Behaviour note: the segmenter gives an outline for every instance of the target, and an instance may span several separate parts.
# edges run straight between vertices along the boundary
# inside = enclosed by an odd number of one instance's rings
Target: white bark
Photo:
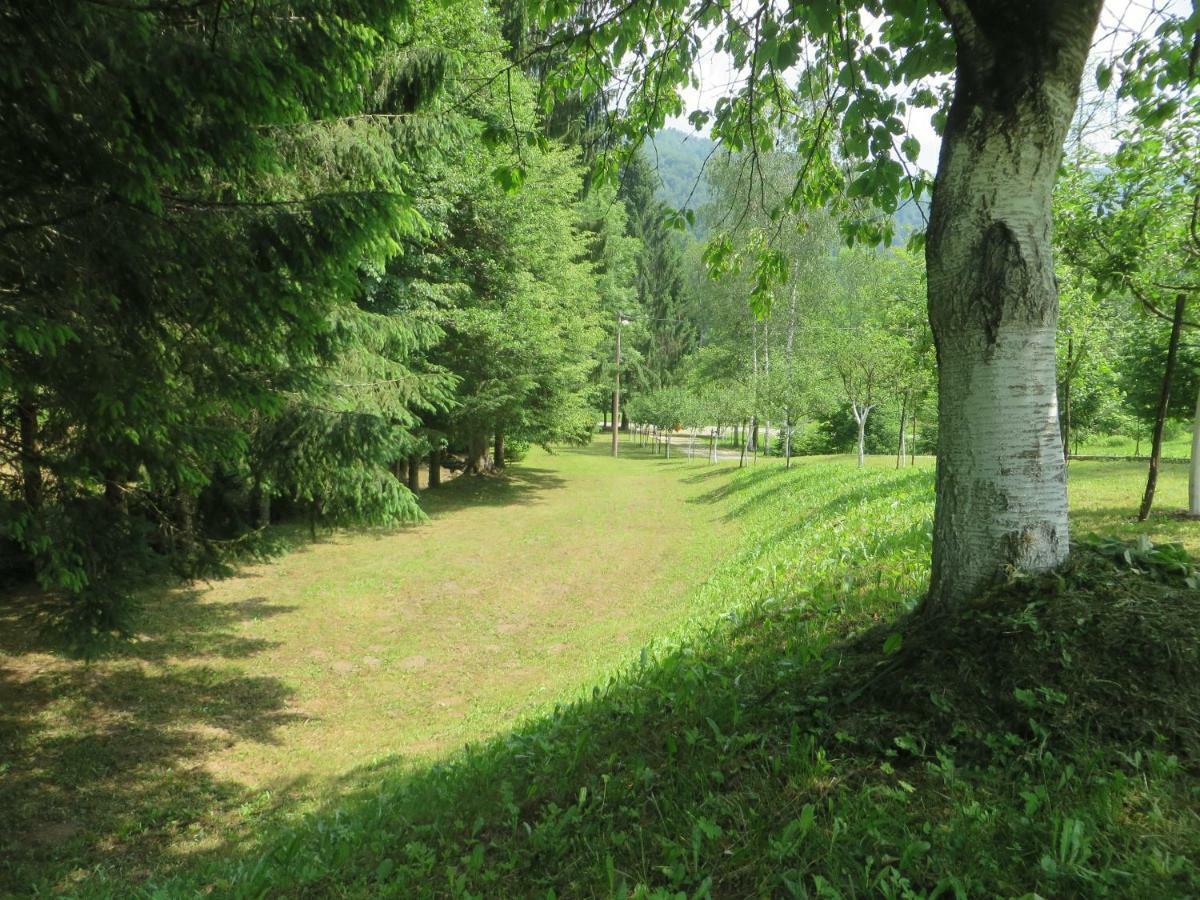
[[[993,0],[945,0],[959,52],[955,95],[942,145],[926,249],[930,314],[939,361],[939,438],[932,581],[927,608],[956,607],[1009,570],[1043,571],[1058,565],[1068,554],[1066,478],[1057,408],[1054,342],[1058,303],[1049,238],[1051,194],[1101,0],[1047,0],[1029,9]]]
[[[865,404],[861,405],[856,402],[852,402],[852,412],[858,427],[857,458],[857,463],[859,467],[865,466],[865,429],[868,416],[876,404]]]

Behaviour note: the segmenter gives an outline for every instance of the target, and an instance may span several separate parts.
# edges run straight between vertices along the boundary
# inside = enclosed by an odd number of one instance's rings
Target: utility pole
[[[615,364],[614,387],[612,403],[612,456],[617,458],[619,451],[620,396],[621,333],[623,321],[622,316],[618,310],[616,317]]]

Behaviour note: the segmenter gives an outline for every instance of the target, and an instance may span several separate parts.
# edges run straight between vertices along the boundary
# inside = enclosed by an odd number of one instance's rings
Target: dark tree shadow
[[[246,675],[228,663],[274,647],[276,642],[242,637],[234,627],[241,621],[288,614],[294,607],[272,603],[261,597],[230,603],[202,602],[198,589],[179,589],[154,592],[144,597],[137,638],[101,660],[90,664],[49,654],[36,628],[37,598],[19,594],[0,599],[0,896],[25,894],[69,861],[71,865],[116,864],[148,873],[170,867],[167,849],[209,809],[235,807],[249,799],[248,787],[204,767],[205,757],[237,741],[277,742],[277,730],[300,715],[288,707],[293,691],[277,678]]]
[[[421,491],[420,502],[425,512],[432,516],[444,515],[465,508],[483,506],[515,506],[535,503],[544,492],[563,488],[567,481],[550,469],[521,466],[510,467],[498,473],[480,476],[462,475],[436,489]]]
[[[296,609],[261,596],[226,603],[206,600],[199,586],[170,587],[160,583],[140,592],[134,638],[91,665],[57,656],[39,628],[48,604],[32,589],[0,594],[0,896],[61,887],[64,869],[104,864],[137,879],[164,873],[181,862],[176,849],[195,829],[214,828],[213,810],[233,811],[248,803],[264,816],[287,805],[287,795],[303,783],[277,786],[267,810],[246,784],[208,768],[212,755],[238,741],[276,743],[279,728],[308,715],[291,708],[294,691],[279,678],[247,675],[229,664],[275,648],[280,642],[242,635],[239,623],[287,615]],[[526,505],[567,482],[549,469],[515,466],[491,476],[458,478],[420,496],[423,508],[434,517],[473,507]],[[284,524],[268,530],[253,555],[255,561],[306,550],[330,539],[328,533],[311,536],[305,526]],[[244,839],[261,821],[229,814],[220,835],[206,835],[210,853]],[[389,535],[394,529],[354,529],[354,533]],[[229,574],[253,577],[235,567]]]
[[[784,757],[796,738],[796,728],[814,728],[822,713],[822,698],[814,698],[814,687],[824,674],[820,657],[800,664],[786,628],[762,629],[762,613],[755,612],[728,625],[726,640],[705,642],[658,656],[618,675],[585,699],[562,705],[553,712],[432,765],[414,767],[399,761],[362,767],[338,779],[327,807],[287,836],[263,834],[220,858],[224,866],[234,857],[242,874],[261,868],[264,880],[238,886],[250,893],[285,890],[304,895],[303,879],[283,886],[271,880],[296,870],[299,858],[320,844],[322,830],[336,819],[353,864],[332,871],[315,890],[334,883],[342,889],[362,876],[366,889],[383,856],[397,856],[415,835],[439,834],[439,864],[448,866],[475,841],[492,842],[520,866],[514,882],[531,886],[538,877],[553,882],[556,876],[524,831],[489,820],[481,833],[479,822],[516,796],[515,817],[534,823],[578,801],[581,784],[599,795],[613,771],[628,773],[645,767],[656,773],[653,791],[634,787],[621,796],[622,814],[646,823],[662,816],[657,804],[698,810],[706,800],[695,780],[728,764],[719,736],[750,732],[754,742]],[[617,868],[653,880],[654,869],[638,870],[637,857],[646,862],[645,851],[614,841],[603,849],[619,861]],[[903,546],[922,525],[880,538],[872,550],[882,557]],[[722,896],[751,896],[753,890],[733,873],[722,887]],[[766,544],[784,541],[805,525],[800,520],[763,539]],[[867,492],[849,490],[827,506],[858,504]],[[699,740],[683,754],[684,735],[715,735],[718,741]],[[788,787],[820,796],[823,789],[815,782]],[[774,484],[777,476],[763,472],[757,483]],[[371,844],[378,833],[391,835],[388,843]],[[589,875],[575,885],[586,894]],[[884,780],[877,773],[864,780]],[[713,781],[713,791],[727,788]]]

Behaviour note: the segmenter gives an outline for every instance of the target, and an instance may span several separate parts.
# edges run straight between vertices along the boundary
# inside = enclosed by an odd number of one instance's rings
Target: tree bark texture
[[[468,457],[465,470],[467,474],[476,475],[482,475],[490,472],[491,468],[488,456],[488,444],[487,435],[480,433],[473,433],[468,440]]]
[[[1044,0],[1038,4],[1005,0],[939,0],[952,25],[957,51],[957,77],[939,159],[926,247],[929,312],[937,352],[939,388],[938,462],[931,587],[924,608],[928,612],[957,607],[1010,570],[1043,571],[1058,565],[1068,554],[1066,471],[1058,420],[1054,341],[1059,306],[1050,245],[1051,197],[1064,141],[1076,104],[1083,70],[1102,0]]]

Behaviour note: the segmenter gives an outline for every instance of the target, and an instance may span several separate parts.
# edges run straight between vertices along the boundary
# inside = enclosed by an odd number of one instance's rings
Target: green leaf
[[[887,655],[893,655],[898,652],[901,648],[903,640],[902,636],[898,631],[890,635],[885,641],[883,647],[883,652]]]
[[[493,170],[492,175],[495,182],[507,192],[512,192],[520,189],[525,183],[527,175],[526,169],[520,165],[500,165]]]

